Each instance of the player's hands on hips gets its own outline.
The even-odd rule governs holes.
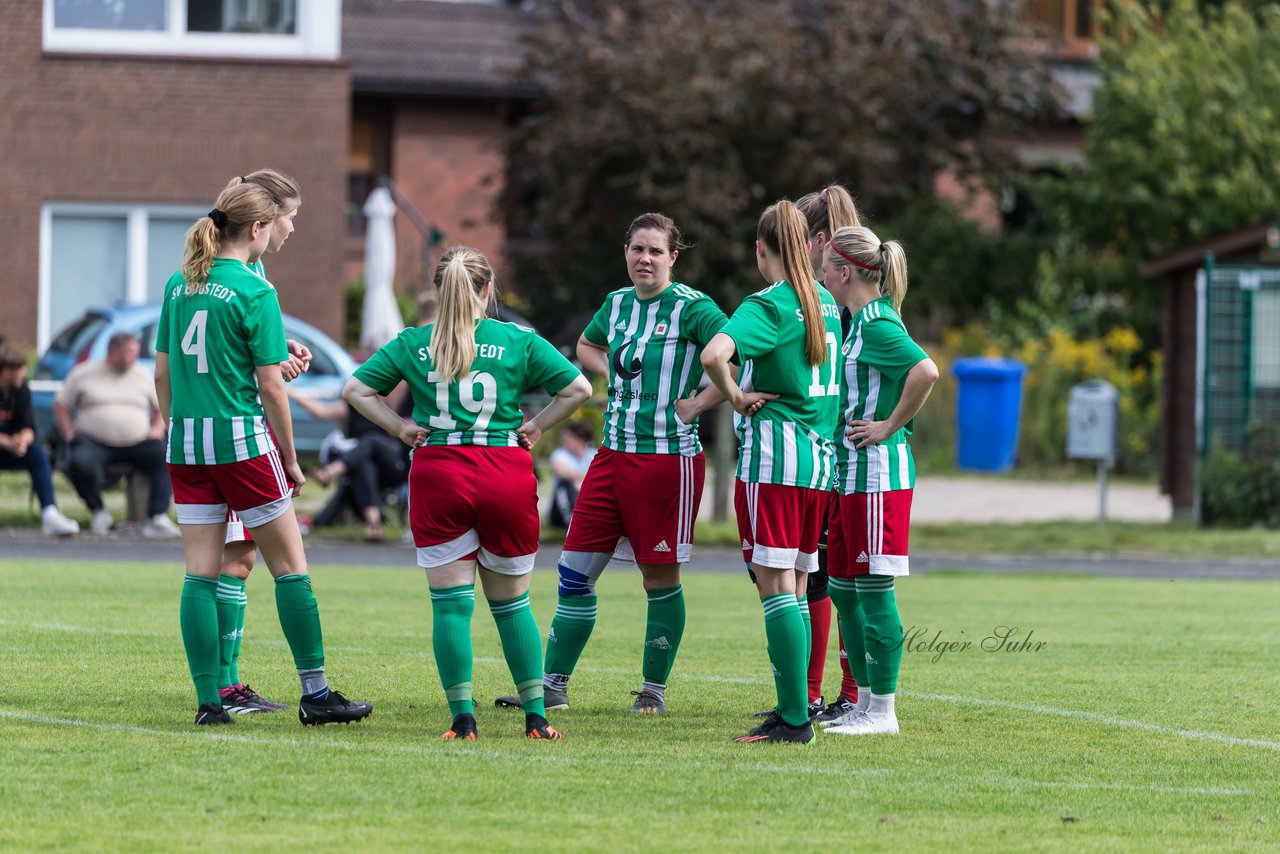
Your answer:
[[[856,443],[855,447],[860,449],[872,444],[877,444],[886,440],[892,432],[888,421],[853,420],[849,422],[849,428],[846,432],[847,438]]]
[[[696,390],[687,398],[678,399],[675,403],[675,412],[678,419],[685,424],[691,424],[701,415],[701,410],[696,401]]]
[[[306,483],[306,478],[296,458],[288,461],[282,461],[282,466],[287,477],[293,485],[292,490],[292,495],[296,497],[301,493],[303,485]]]
[[[741,391],[731,402],[734,409],[738,414],[745,416],[752,416],[769,400],[777,399],[777,394],[752,391]]]
[[[404,443],[412,448],[416,448],[421,447],[425,443],[428,436],[428,431],[412,421],[407,421],[401,426],[398,438]]]
[[[533,421],[528,421],[521,425],[517,430],[518,438],[520,446],[530,451],[537,443],[541,437],[543,432]]]

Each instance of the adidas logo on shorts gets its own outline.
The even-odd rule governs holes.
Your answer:
[[[672,647],[668,640],[664,635],[645,642],[645,646],[665,650],[670,650]]]
[[[741,547],[744,551],[752,549],[752,547],[748,540],[744,538],[741,543]]]
[[[653,551],[659,553],[669,553],[671,550],[664,538],[655,546],[653,547]]]
[[[865,551],[861,551],[854,562],[859,563],[869,563],[869,557]]]

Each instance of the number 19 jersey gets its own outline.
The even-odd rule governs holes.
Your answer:
[[[179,271],[166,283],[155,348],[157,352],[169,354],[171,401],[168,461],[173,464],[216,465],[252,459],[274,448],[259,398],[255,369],[288,359],[283,321],[276,291],[267,281],[238,260],[221,258],[215,260],[206,281],[188,286]]]
[[[478,352],[468,373],[459,380],[449,381],[436,372],[430,347],[436,324],[406,329],[357,369],[353,376],[380,394],[387,394],[403,379],[408,385],[414,401],[413,420],[429,432],[427,445],[468,445],[512,447],[519,445],[516,430],[523,422],[520,400],[527,391],[540,386],[555,395],[581,373],[549,343],[529,328],[487,318],[479,321],[474,329]]]
[[[826,358],[817,366],[809,364],[805,352],[806,330],[798,295],[785,280],[747,297],[722,331],[735,340],[736,358],[742,365],[738,383],[742,389],[779,394],[779,399],[767,401],[755,415],[735,418],[740,446],[737,477],[745,483],[763,483],[828,491],[832,485],[832,431],[838,415],[839,388],[835,364],[841,327],[838,308],[830,293],[818,284]]]

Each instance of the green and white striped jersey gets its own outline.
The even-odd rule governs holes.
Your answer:
[[[255,368],[281,362],[288,357],[281,311],[274,287],[239,260],[216,258],[206,281],[197,285],[190,295],[180,270],[166,284],[155,349],[168,354],[172,397],[167,461],[176,464],[223,464],[250,459],[266,453],[274,447],[258,395]]]
[[[858,449],[846,436],[847,424],[853,420],[883,421],[890,416],[899,403],[908,371],[928,356],[910,337],[888,297],[882,297],[871,302],[854,316],[842,350],[844,358],[840,381],[844,413],[836,433],[836,487],[842,494],[871,493],[914,488],[915,466],[908,439],[913,430],[914,419],[883,442]]]
[[[703,377],[701,350],[727,321],[724,314],[710,297],[686,285],[673,283],[657,295],[644,300],[637,297],[633,286],[610,293],[583,333],[587,341],[609,350],[609,399],[604,417],[603,446],[615,451],[636,453],[698,455],[702,449],[696,424],[685,424],[676,417],[674,403],[697,389]]]
[[[523,422],[520,400],[529,389],[543,387],[554,395],[580,375],[579,371],[549,343],[525,326],[484,318],[474,327],[478,353],[467,375],[459,381],[445,381],[434,369],[430,347],[436,324],[407,328],[355,370],[354,377],[382,395],[388,394],[402,379],[408,384],[414,403],[412,415],[415,422],[429,431],[427,445],[468,445],[518,447],[517,429]]]
[[[747,297],[722,331],[735,340],[735,359],[742,367],[738,382],[742,389],[774,393],[781,397],[767,402],[753,417],[735,417],[739,442],[738,478],[747,483],[762,483],[830,490],[833,476],[831,430],[838,413],[839,389],[835,364],[841,327],[839,310],[829,291],[817,284],[824,324],[827,357],[820,365],[809,365],[805,355],[805,325],[798,295],[784,280]]]

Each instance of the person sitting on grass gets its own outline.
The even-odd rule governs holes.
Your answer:
[[[31,391],[25,380],[27,365],[23,354],[9,345],[0,345],[0,469],[26,469],[30,476],[32,487],[40,501],[42,510],[42,530],[46,536],[69,536],[79,532],[79,524],[63,515],[57,506],[52,479],[52,467],[48,452],[35,439]]]

